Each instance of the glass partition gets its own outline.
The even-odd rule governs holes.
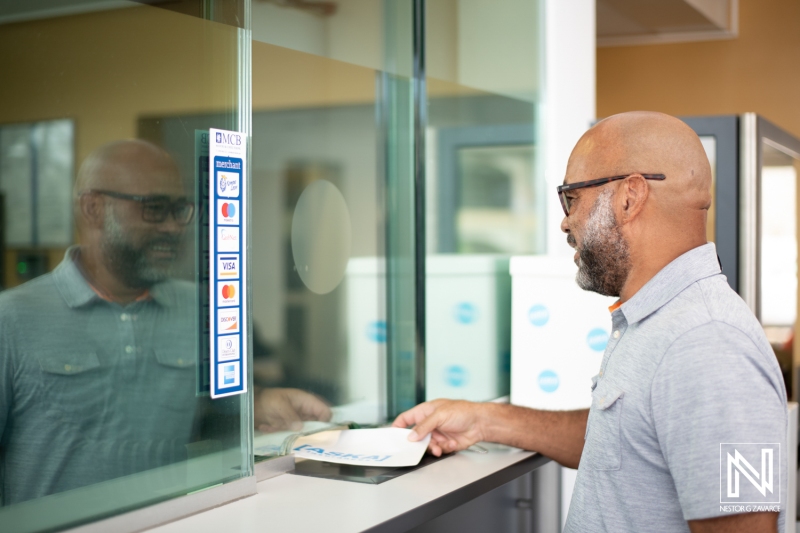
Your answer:
[[[288,430],[315,428],[318,422],[379,424],[415,404],[414,242],[413,211],[412,1],[279,5],[253,2],[253,243],[252,266],[254,349],[254,381],[257,388],[281,387],[293,396],[293,407],[280,423],[262,425],[256,435],[256,455],[267,456],[276,452]],[[325,403],[326,409],[312,407],[316,400]]]
[[[511,282],[509,274],[509,256],[525,254],[542,254],[546,252],[545,178],[542,174],[537,132],[541,126],[539,112],[543,47],[540,41],[541,3],[536,0],[504,0],[500,2],[427,2],[426,7],[427,126],[426,163],[426,393],[428,400],[440,397],[489,400],[509,394]]]
[[[787,384],[787,389],[791,394],[792,347],[798,307],[797,256],[797,169],[799,160],[766,139],[762,139],[761,153],[762,157],[759,209],[761,214],[759,242],[760,247],[759,304],[759,315],[767,337],[777,356]]]
[[[3,267],[0,298],[0,525],[3,532],[47,531],[76,525],[236,480],[251,474],[252,395],[211,400],[202,390],[200,367],[204,357],[204,320],[209,311],[201,305],[205,261],[197,246],[203,222],[194,130],[213,127],[248,132],[249,102],[245,85],[244,2],[229,2],[217,9],[199,9],[200,3],[172,2],[170,11],[135,2],[60,2],[6,3],[0,10],[0,71],[5,73],[0,89],[0,189],[5,214],[0,245]],[[202,112],[204,118],[190,124],[175,119],[174,130],[147,128],[150,115],[177,116]]]

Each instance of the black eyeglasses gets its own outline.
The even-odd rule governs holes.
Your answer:
[[[181,225],[186,225],[192,220],[195,208],[194,204],[185,198],[180,198],[173,201],[169,196],[163,195],[142,196],[126,194],[112,191],[92,189],[86,192],[105,195],[110,197],[124,200],[133,201],[140,203],[142,207],[142,219],[147,222],[154,223],[163,223],[171,213],[176,222]]]
[[[627,178],[637,173],[630,174],[610,177],[562,185],[557,187],[557,191],[565,216],[569,216],[570,208],[570,199],[566,196],[566,192],[582,188],[601,186],[607,183]],[[665,180],[666,176],[662,174],[640,174],[643,178],[650,180]]]

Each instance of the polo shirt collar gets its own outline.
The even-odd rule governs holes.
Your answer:
[[[71,308],[78,308],[96,300],[103,301],[100,297],[92,288],[82,273],[76,262],[77,256],[80,252],[80,247],[76,245],[68,248],[62,261],[53,272],[53,278],[56,286],[67,304]],[[150,295],[154,301],[164,306],[172,306],[176,300],[176,294],[167,287],[168,282],[157,284],[150,289]]]
[[[623,304],[617,311],[623,313],[628,324],[633,324],[642,320],[662,307],[695,282],[721,273],[714,243],[707,243],[683,254],[671,262],[660,271],[650,280],[629,300]]]

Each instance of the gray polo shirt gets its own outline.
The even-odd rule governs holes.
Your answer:
[[[775,457],[774,493],[781,495],[780,531],[785,518],[787,409],[785,388],[777,361],[758,321],[722,276],[713,243],[691,250],[670,263],[629,300],[612,313],[613,331],[594,384],[584,447],[566,525],[567,532],[689,532],[687,521],[728,515],[731,509],[720,502],[728,497],[720,483],[726,479],[726,465],[721,462],[721,443],[781,443],[780,461]],[[743,492],[754,486],[742,475],[740,481]],[[762,461],[747,457],[759,473]]]
[[[101,299],[90,287],[72,259],[78,248],[72,248],[55,271],[0,294],[0,502],[8,505],[171,463],[186,457],[186,445],[191,439],[198,403],[195,393],[195,360],[197,356],[197,310],[195,285],[182,281],[167,281],[152,287],[149,298],[124,306]]]

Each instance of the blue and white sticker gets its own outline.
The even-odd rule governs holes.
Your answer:
[[[385,320],[376,320],[378,321],[373,321],[368,324],[366,330],[366,335],[369,340],[376,343],[385,343],[387,339],[387,326]]]
[[[458,388],[466,385],[469,380],[469,373],[467,369],[459,365],[451,365],[444,370],[444,380],[447,385]]]
[[[477,306],[470,302],[461,302],[454,307],[453,314],[456,321],[462,324],[470,324],[475,322],[478,317],[478,311]]]
[[[544,370],[539,374],[538,379],[538,384],[541,390],[547,393],[551,393],[556,391],[560,384],[560,380],[558,376],[554,371],[550,370]]]
[[[528,319],[531,324],[535,326],[540,327],[546,325],[550,318],[550,314],[548,308],[541,304],[536,304],[531,307],[528,312]]]
[[[605,350],[607,346],[609,338],[609,334],[604,328],[593,328],[587,335],[586,340],[589,347],[594,351],[601,352]]]
[[[234,362],[224,363],[216,365],[217,367],[217,389],[225,389],[239,387],[241,383],[240,368],[240,362],[236,361]]]

